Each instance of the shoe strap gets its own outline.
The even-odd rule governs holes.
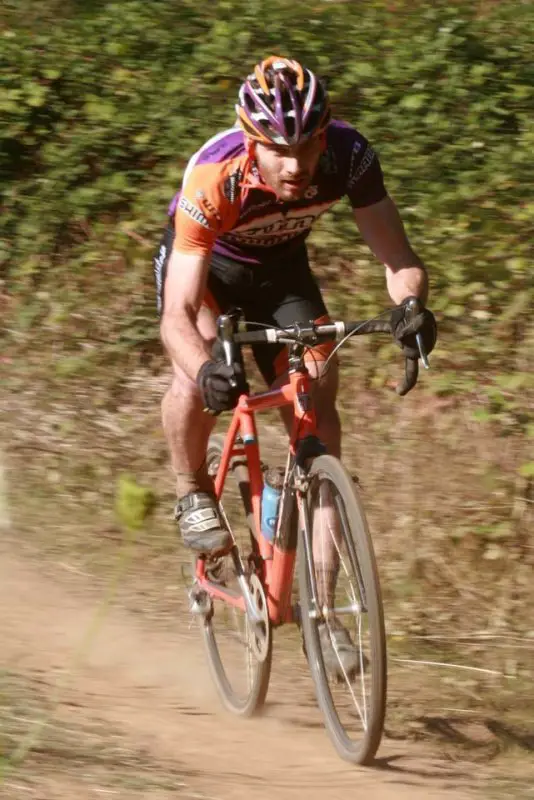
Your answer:
[[[215,498],[207,492],[191,492],[178,500],[175,509],[175,518],[177,519],[182,516],[186,512],[198,508],[202,502],[203,499],[207,499],[215,510],[216,506]]]

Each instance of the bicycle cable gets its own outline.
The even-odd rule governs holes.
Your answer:
[[[350,338],[358,334],[359,330],[370,322],[378,321],[383,317],[391,313],[388,308],[373,317],[364,321],[356,328],[344,336],[335,346],[332,351],[328,356],[324,364],[324,368],[320,377],[324,377],[330,368],[330,363],[337,352]],[[291,341],[299,344],[304,348],[306,355],[311,354],[316,368],[320,360],[316,356],[314,352],[314,345],[307,344],[297,336],[290,334],[283,328],[259,322],[245,320],[246,325],[255,326],[256,328],[273,329],[287,337]]]
[[[322,375],[325,375],[330,367],[330,362],[341,347],[350,338],[358,334],[359,330],[370,322],[378,321],[382,317],[391,313],[389,309],[386,309],[368,320],[363,321],[359,326],[344,336],[336,345],[326,360],[324,369]]]

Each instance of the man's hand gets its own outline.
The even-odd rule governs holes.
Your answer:
[[[407,303],[413,298],[409,297],[404,299],[401,305],[393,309],[391,313],[391,324],[393,336],[396,342],[403,351],[406,358],[419,359],[419,350],[416,340],[416,334],[420,333],[426,354],[430,353],[434,348],[437,338],[437,327],[434,315],[429,309],[423,308],[421,312],[414,316],[407,310]]]
[[[223,411],[233,409],[236,405],[240,395],[249,391],[242,365],[238,363],[229,366],[222,360],[216,361],[208,360],[201,367],[198,373],[196,381],[200,391],[205,410],[210,414],[217,415]]]

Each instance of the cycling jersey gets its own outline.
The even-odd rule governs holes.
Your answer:
[[[316,219],[346,194],[353,208],[372,205],[387,196],[379,161],[372,147],[364,136],[348,124],[335,120],[326,129],[326,150],[322,153],[314,178],[301,199],[282,202],[263,182],[254,161],[249,157],[243,132],[238,128],[232,128],[216,135],[202,146],[191,158],[185,171],[182,188],[174,198],[167,212],[175,221],[174,249],[188,253],[214,253],[234,260],[251,264],[266,264],[285,259],[304,242]]]

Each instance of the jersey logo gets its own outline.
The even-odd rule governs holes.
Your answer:
[[[192,203],[184,196],[182,195],[179,201],[179,208],[188,215],[195,221],[204,227],[209,229],[210,227],[207,219],[200,209]]]
[[[250,245],[262,247],[271,246],[285,242],[308,233],[312,227],[316,219],[331,206],[333,202],[327,202],[310,207],[292,210],[285,213],[274,213],[262,218],[256,218],[238,226],[223,236],[224,239],[242,245]]]
[[[360,163],[356,169],[355,166],[355,157],[360,149],[359,143],[355,143],[355,147],[353,151],[349,173],[349,179],[347,185],[349,189],[353,187],[357,181],[358,181],[371,165],[375,157],[375,152],[370,145],[367,146]],[[356,150],[356,145],[358,145],[358,150]]]
[[[234,203],[238,193],[240,183],[242,179],[243,175],[242,171],[238,169],[233,173],[225,180],[223,190],[225,197],[231,202],[229,203]]]
[[[155,258],[153,263],[157,295],[157,309],[159,313],[161,313],[162,303],[161,298],[161,294],[163,279],[163,271],[168,253],[166,245],[162,243],[157,257]]]
[[[221,221],[221,216],[219,211],[211,202],[206,196],[204,190],[197,190],[195,196],[199,201],[199,205],[219,222]]]

